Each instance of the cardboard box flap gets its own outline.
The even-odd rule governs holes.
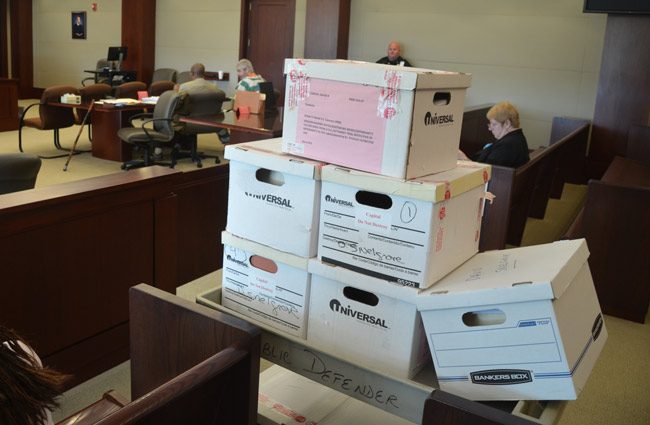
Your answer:
[[[307,271],[308,263],[308,258],[298,256],[271,248],[265,245],[261,244],[242,238],[236,236],[224,230],[221,235],[223,244],[241,249],[269,259],[289,265],[299,269]]]
[[[322,168],[322,180],[355,187],[374,192],[411,198],[434,202],[439,202],[461,194],[487,182],[492,174],[490,165],[466,161],[458,161],[456,167],[450,170],[411,180],[404,180],[355,170],[333,165],[327,165]]]
[[[305,77],[332,80],[332,75],[336,75],[336,80],[344,82],[385,87],[391,86],[401,90],[407,90],[468,88],[471,83],[471,74],[448,71],[403,67],[358,61],[340,60],[290,59],[285,59],[284,73],[294,80]]]
[[[229,160],[243,162],[255,166],[311,179],[320,180],[321,172],[321,168],[324,164],[321,162],[298,157],[282,152],[282,138],[275,138],[252,142],[226,146],[224,157]]]
[[[547,244],[504,250],[489,251],[476,255],[420,295],[417,300],[418,309],[422,310],[505,303],[559,298],[587,260],[589,254],[585,239],[561,241]]]
[[[308,267],[309,272],[326,278],[346,284],[365,291],[390,297],[414,304],[416,303],[418,293],[422,291],[417,289],[400,285],[381,279],[361,274],[345,268],[322,262],[314,258],[309,260]]]

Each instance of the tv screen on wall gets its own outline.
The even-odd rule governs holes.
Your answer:
[[[585,0],[583,11],[589,13],[608,13],[631,14],[650,14],[650,0]]]

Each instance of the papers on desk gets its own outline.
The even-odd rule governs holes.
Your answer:
[[[94,102],[97,104],[111,104],[116,106],[129,105],[133,105],[141,103],[140,101],[135,99],[129,98],[121,98],[117,99],[106,99]]]
[[[142,103],[155,105],[157,102],[159,98],[159,96],[151,96],[149,97],[145,97],[141,99]]]

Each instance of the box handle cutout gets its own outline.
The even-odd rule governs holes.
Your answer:
[[[263,168],[261,168],[256,171],[256,179],[261,182],[277,186],[283,186],[285,182],[283,174],[277,171],[270,170]]]
[[[356,201],[360,204],[382,209],[389,210],[392,206],[392,200],[390,196],[383,194],[373,192],[365,191],[358,191],[355,196]]]
[[[343,288],[343,293],[345,297],[351,300],[374,307],[377,306],[379,299],[375,294],[356,288],[347,286]]]
[[[485,310],[468,312],[463,314],[462,318],[463,322],[466,326],[472,327],[481,326],[498,325],[504,323],[506,319],[506,315],[502,310],[498,309],[488,309],[490,310]]]
[[[277,264],[273,261],[267,258],[256,255],[252,255],[249,260],[251,265],[256,268],[273,274],[277,273],[278,269]]]
[[[433,104],[436,105],[440,106],[449,105],[449,104],[451,100],[451,96],[450,92],[436,92],[434,95],[433,100]]]

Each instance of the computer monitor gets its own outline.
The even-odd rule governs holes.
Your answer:
[[[265,111],[271,111],[275,109],[276,103],[275,95],[273,86],[272,82],[261,82],[257,84],[259,85],[260,93],[264,93],[266,95],[265,102]]]
[[[117,65],[116,69],[120,71],[122,59],[123,60],[127,58],[127,46],[118,46],[116,47],[109,47],[108,51],[107,60],[113,62],[117,61]]]

